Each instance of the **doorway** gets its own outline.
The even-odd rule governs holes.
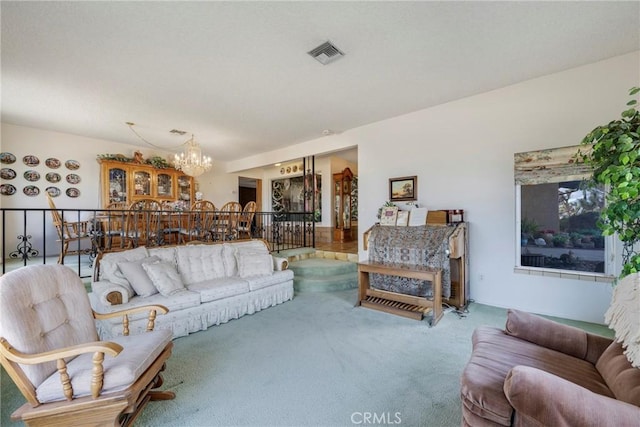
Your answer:
[[[238,200],[240,204],[244,207],[247,203],[251,201],[255,201],[257,205],[257,210],[262,212],[262,180],[253,178],[243,177],[238,177]]]

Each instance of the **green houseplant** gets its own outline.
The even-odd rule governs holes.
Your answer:
[[[598,224],[604,235],[612,235],[616,232],[623,245],[621,277],[640,271],[640,249],[637,244],[640,240],[640,115],[638,109],[638,95],[640,88],[634,87],[629,90],[629,94],[632,98],[627,104],[628,108],[621,113],[621,118],[595,128],[581,141],[585,149],[580,151],[577,157],[593,168],[593,182],[607,186],[606,205],[601,214]]]

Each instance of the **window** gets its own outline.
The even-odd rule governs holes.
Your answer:
[[[584,180],[589,177],[591,171],[583,165],[574,161],[578,146],[515,154],[516,211],[516,237],[518,235],[516,269],[542,272],[560,272],[562,276],[592,280],[596,277],[612,273],[612,268],[608,261],[613,241],[610,237],[604,237],[596,224],[605,203],[605,192],[603,187],[588,187]]]

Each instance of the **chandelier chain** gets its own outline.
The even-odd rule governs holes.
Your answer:
[[[190,139],[179,145],[186,147],[182,153],[174,155],[174,167],[179,170],[183,171],[186,175],[193,176],[198,176],[212,168],[212,158],[208,156],[203,155],[200,145],[196,142],[193,133]],[[126,122],[130,130],[143,142],[153,147],[164,150],[173,150],[177,148],[164,147],[154,144],[147,140],[135,131],[133,127],[134,123],[130,122]]]
[[[158,146],[158,145],[152,143],[136,132],[134,128],[133,129],[134,124],[130,122],[126,123],[129,128],[140,140],[149,145],[155,148],[165,150],[174,150],[185,145],[186,141],[182,143],[177,146],[171,147]]]

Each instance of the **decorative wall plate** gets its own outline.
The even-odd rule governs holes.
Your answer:
[[[15,171],[13,169],[9,168],[3,168],[1,169],[0,170],[0,178],[8,180],[14,179],[17,175]]]
[[[59,168],[61,165],[61,163],[59,159],[55,158],[49,158],[45,160],[45,164],[50,168],[55,169]]]
[[[290,166],[286,168],[286,172],[288,173],[291,173],[291,167]]]
[[[57,197],[61,194],[61,190],[58,187],[52,186],[48,187],[47,187],[45,191],[52,197]]]
[[[7,152],[4,152],[0,153],[0,163],[6,164],[10,164],[15,163],[16,159],[15,155],[11,153]]]
[[[23,193],[28,196],[33,197],[39,195],[40,191],[38,187],[33,185],[28,185],[30,186],[25,186],[23,189]]]
[[[27,155],[23,157],[23,163],[28,166],[33,167],[37,166],[41,163],[38,157],[33,155]]]
[[[65,166],[69,169],[71,170],[75,170],[79,169],[80,165],[80,164],[78,161],[74,160],[68,160],[65,162]]]
[[[68,174],[66,177],[66,181],[70,184],[78,184],[81,180],[80,176],[76,174]]]
[[[56,183],[60,181],[61,179],[61,175],[57,173],[53,172],[48,172],[45,176],[46,180],[52,183]]]
[[[76,198],[80,196],[80,190],[76,188],[69,188],[66,190],[66,194],[67,196],[72,198]]]
[[[284,174],[285,172],[285,168],[281,168],[280,171],[281,174]]]
[[[298,167],[297,165],[293,165],[292,170],[295,174],[296,171],[297,173]]]
[[[24,172],[23,176],[27,181],[32,182],[38,181],[40,178],[40,173],[34,170],[28,170]]]
[[[3,195],[11,195],[15,194],[16,190],[16,187],[11,184],[3,184],[1,185],[0,186],[0,194]]]

